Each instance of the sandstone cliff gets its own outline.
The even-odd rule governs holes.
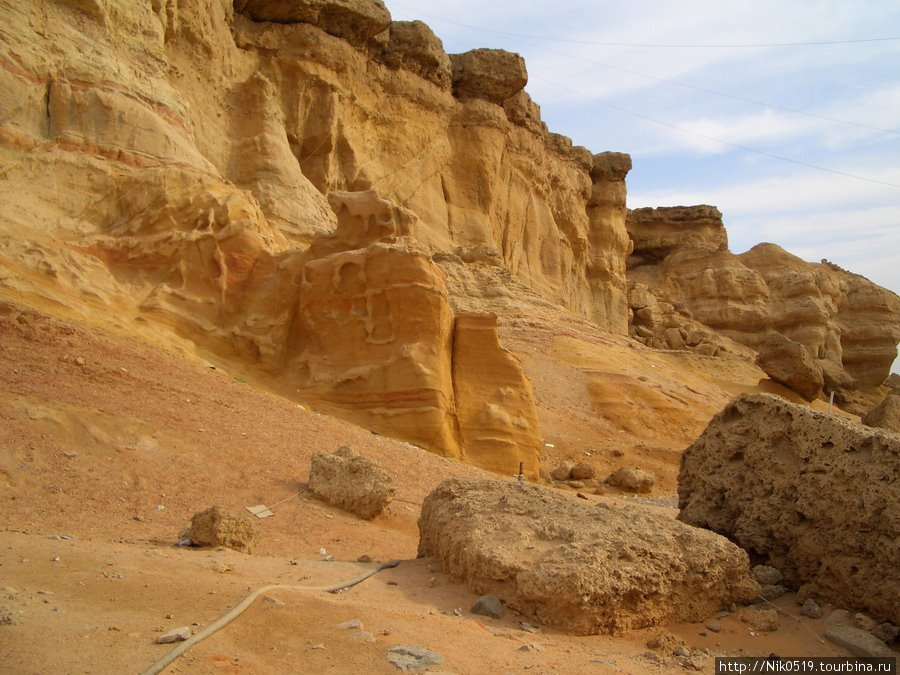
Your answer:
[[[823,388],[851,404],[854,390],[876,388],[887,378],[900,336],[900,299],[893,293],[825,261],[819,264],[806,262],[772,244],[761,244],[739,256],[728,251],[727,236],[719,210],[709,206],[636,209],[628,213],[627,225],[634,249],[628,260],[632,335],[658,348],[691,349],[708,354],[734,353],[752,357],[758,351],[763,363],[776,364],[772,369],[762,366],[774,377],[811,399]],[[776,374],[804,360],[808,361],[800,387],[796,375],[786,379]],[[789,364],[777,355],[784,352],[784,339],[794,345]]]
[[[0,187],[0,291],[114,321],[151,319],[213,353],[237,356],[274,377],[283,388],[366,424],[459,457],[467,437],[513,447],[508,472],[524,460],[529,475],[537,475],[535,447],[539,438],[527,384],[509,355],[494,343],[498,381],[473,383],[459,363],[476,364],[462,339],[456,366],[449,351],[453,335],[489,335],[456,323],[447,299],[460,291],[448,285],[429,257],[449,254],[476,266],[490,259],[535,293],[622,335],[628,330],[624,262],[629,242],[624,228],[627,155],[595,155],[548,131],[526,92],[527,72],[520,56],[490,49],[450,56],[422,22],[394,22],[379,0],[299,1],[60,0],[38,4],[0,1],[0,153],[5,179]],[[378,213],[352,213],[366,204],[342,196],[336,209],[333,193],[374,190],[391,202]],[[476,392],[486,399],[462,401],[463,425],[456,429],[456,397]],[[341,227],[342,209],[366,226]]]

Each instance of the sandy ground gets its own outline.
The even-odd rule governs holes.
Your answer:
[[[697,668],[712,673],[712,654],[845,655],[821,639],[822,622],[801,618],[794,596],[780,598],[781,626],[775,633],[755,634],[734,614],[718,619],[722,631],[713,634],[701,624],[658,627],[619,636],[571,637],[544,627],[538,634],[524,630],[514,612],[497,621],[469,613],[475,597],[424,559],[416,560],[418,510],[423,498],[443,477],[485,473],[331,418],[254,386],[223,363],[211,364],[158,346],[7,303],[0,303],[0,629],[0,673],[115,673],[143,671],[170,648],[153,642],[161,632],[187,624],[199,630],[239,602],[250,590],[269,584],[319,585],[348,579],[374,566],[355,562],[362,555],[402,563],[341,594],[281,589],[269,593],[232,624],[190,651],[166,673],[399,673],[386,659],[386,649],[407,642],[440,652],[445,661],[430,672],[596,672],[653,673]],[[656,469],[661,481],[653,497],[666,504],[673,500],[678,455],[736,389],[754,387],[757,374],[746,365],[680,363],[689,357],[637,349],[624,340],[536,328],[503,335],[536,384],[549,464],[566,457],[588,458],[601,472],[627,461]],[[312,453],[348,445],[388,467],[399,485],[397,498],[382,517],[367,523],[311,498],[304,490]],[[216,503],[237,514],[247,505],[275,504],[276,517],[259,522],[263,533],[255,554],[177,547],[178,534],[194,513]],[[648,655],[647,639],[667,630],[690,649],[690,656]],[[607,488],[589,498],[621,506],[634,501]],[[358,618],[368,636],[336,625]]]

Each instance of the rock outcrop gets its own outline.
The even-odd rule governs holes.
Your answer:
[[[795,360],[803,378],[774,376],[773,379],[801,381],[799,393],[809,399],[815,395],[814,388],[837,391],[839,402],[851,399],[854,389],[876,389],[888,374],[900,336],[900,299],[893,293],[825,261],[820,264],[808,263],[772,244],[761,244],[738,256],[728,250],[726,233],[717,208],[705,206],[637,209],[628,213],[627,227],[635,248],[627,261],[632,318],[631,334],[651,346],[694,350],[704,354],[759,355],[764,363],[781,363],[775,372],[785,372],[785,341],[772,342],[773,333],[800,345],[813,363]]]
[[[460,438],[466,459],[474,464],[501,474],[514,475],[518,473],[520,462],[525,476],[535,478],[539,475],[540,429],[531,385],[516,358],[501,346],[496,315],[463,314],[456,316],[452,348],[453,392],[456,403],[456,416]]]
[[[897,624],[900,619],[900,581],[895,574],[900,556],[900,507],[896,498],[900,471],[900,438],[767,395],[746,395],[736,400],[715,417],[697,441],[684,452],[679,477],[679,520],[723,534],[782,572],[787,582],[808,596],[823,598],[837,606],[857,608]]]
[[[552,490],[526,484],[470,479],[447,479],[425,499],[419,521],[419,556],[433,556],[450,576],[465,583],[474,593],[494,593],[508,606],[538,622],[579,634],[616,633],[669,621],[699,621],[727,604],[752,599],[759,587],[750,577],[748,555],[722,537],[635,509],[616,509],[601,505],[587,507]]]
[[[821,393],[824,383],[822,367],[810,357],[809,353],[803,345],[787,338],[778,333],[770,333],[758,347],[759,352],[756,361],[757,365],[773,380],[782,384],[796,392],[808,401],[812,401]]]
[[[360,455],[347,446],[343,446],[331,454],[317,453],[312,456],[308,485],[309,491],[315,496],[332,505],[355,514],[361,518],[370,520],[381,514],[394,497],[395,489],[393,479],[378,463]]]
[[[870,410],[863,416],[861,421],[868,426],[895,432],[900,433],[900,391],[894,389],[882,402]]]
[[[501,106],[509,99],[524,89],[528,78],[524,59],[517,54],[495,49],[477,49],[460,54],[454,54],[450,56],[452,67],[452,80],[454,95],[461,99],[482,99]]]

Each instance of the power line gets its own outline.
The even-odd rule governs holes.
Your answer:
[[[799,42],[770,43],[640,43],[580,40],[533,35],[487,29],[433,15],[419,10],[413,10],[400,4],[391,2],[392,4],[413,14],[417,13],[431,16],[443,22],[486,33],[511,37],[554,42],[585,45],[617,47],[652,48],[771,48],[840,45],[900,41],[900,36],[895,36],[838,40]]]
[[[778,104],[770,103],[694,85],[677,80],[659,77],[631,69],[565,53],[539,46],[534,47],[570,59],[584,62],[610,69],[693,90],[711,94],[761,106],[768,107],[800,115],[843,124],[856,127],[900,136],[900,131],[893,130],[855,122],[820,114],[799,110]]]
[[[568,92],[583,96],[604,106],[676,131],[701,138],[747,152],[832,174],[872,183],[900,189],[900,185],[872,178],[849,173],[794,159],[766,151],[725,140],[699,132],[681,127],[629,109],[586,94],[543,78],[537,78],[553,86]]]
[[[631,69],[591,59],[562,52],[539,45],[532,45],[537,49],[566,58],[603,67],[609,69],[684,88],[752,104],[775,109],[795,114],[865,129],[882,133],[887,133],[900,136],[900,131],[893,130],[816,113],[804,111],[789,107],[724,92],[668,78],[659,77]],[[433,17],[440,21],[444,21],[489,34],[511,36],[516,34],[470,26],[438,17]],[[546,38],[521,35],[520,38],[540,41]],[[553,40],[561,42],[572,42],[578,44],[606,44],[561,40]],[[893,40],[898,38],[873,38],[865,41]],[[846,43],[854,41],[843,41]]]

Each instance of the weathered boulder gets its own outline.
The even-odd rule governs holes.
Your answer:
[[[376,462],[360,455],[347,446],[343,446],[331,454],[317,453],[312,456],[308,487],[313,495],[332,505],[355,514],[361,518],[370,520],[381,514],[386,506],[393,500],[395,489],[392,477]]]
[[[592,465],[585,462],[579,462],[572,467],[570,474],[573,480],[589,480],[594,478],[596,474],[596,470]]]
[[[579,634],[616,633],[669,621],[695,621],[704,619],[727,604],[750,600],[759,588],[750,576],[747,554],[721,536],[633,508],[615,509],[604,505],[586,506],[555,491],[523,483],[454,478],[443,481],[424,501],[419,522],[419,556],[434,556],[446,573],[465,584],[475,593],[495,593],[506,605],[537,621]]]
[[[756,362],[771,379],[784,385],[799,394],[808,401],[815,399],[821,392],[824,385],[824,379],[821,366],[812,359],[803,345],[777,333],[771,333],[760,345]]]
[[[370,38],[386,29],[391,23],[391,15],[381,0],[234,0],[235,10],[256,21],[283,23],[308,23],[318,27],[329,34],[342,38],[357,46],[364,46]]]
[[[712,420],[701,436],[683,454],[679,479],[680,520],[725,535],[782,572],[788,584],[798,589],[801,596],[821,598],[839,606],[865,610],[876,617],[897,623],[900,618],[900,580],[895,572],[900,561],[900,503],[896,497],[900,473],[900,438],[767,395],[745,395],[730,404]]]
[[[455,96],[461,99],[478,98],[500,105],[523,89],[527,83],[528,78],[524,59],[517,54],[497,49],[476,49],[460,54],[451,54],[453,92]]]
[[[449,90],[451,86],[451,61],[445,50],[441,41],[426,24],[420,21],[396,21],[391,23],[388,33],[388,39],[376,58],[392,69],[403,69],[414,73],[440,87]]]
[[[861,421],[865,424],[871,427],[879,428],[900,433],[900,391],[895,389],[878,405],[873,408],[863,416]]]
[[[849,626],[834,626],[825,631],[826,639],[848,650],[853,655],[858,657],[881,658],[896,658],[896,653],[881,640],[866,631]]]
[[[251,553],[259,534],[259,525],[249,517],[244,516],[238,517],[230,515],[223,507],[214,506],[201,512],[194,514],[191,524],[189,538],[193,545],[204,546],[222,546],[246,553]]]
[[[607,478],[607,482],[612,485],[620,488],[626,490],[643,493],[650,493],[656,481],[655,476],[650,472],[642,469],[630,467],[621,467],[614,472]]]

